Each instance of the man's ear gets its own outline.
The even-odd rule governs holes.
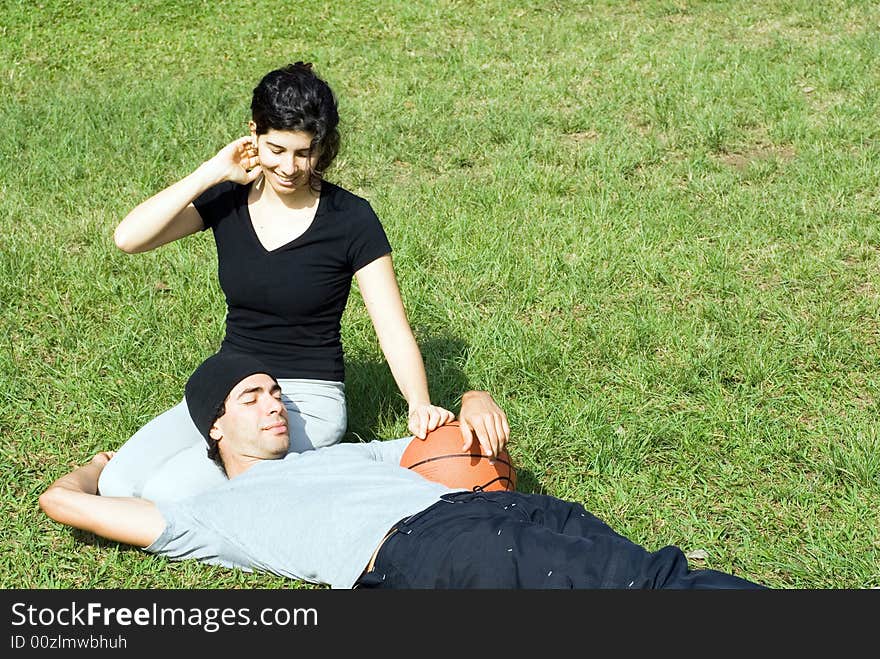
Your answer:
[[[216,441],[220,441],[223,437],[223,433],[215,423],[209,431],[209,436]]]
[[[254,142],[256,142],[256,126],[255,121],[251,120],[248,122],[248,126],[250,131],[251,136],[254,138]]]

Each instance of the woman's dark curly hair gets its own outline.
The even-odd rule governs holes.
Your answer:
[[[264,134],[270,130],[305,131],[313,135],[310,150],[310,156],[317,152],[318,157],[313,170],[309,172],[311,188],[317,189],[324,173],[336,157],[340,144],[340,137],[337,127],[339,119],[336,98],[328,84],[313,72],[311,63],[305,63],[300,61],[267,73],[253,90],[251,105],[252,119],[256,125],[256,134]]]

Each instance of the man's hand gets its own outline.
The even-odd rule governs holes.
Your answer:
[[[89,464],[94,464],[103,467],[115,456],[116,452],[114,451],[102,451],[93,456]]]
[[[475,434],[485,455],[488,455],[491,463],[505,447],[509,437],[510,429],[506,415],[489,393],[484,391],[469,391],[464,394],[459,415],[460,428],[464,443],[462,447],[463,452],[469,450],[472,444]]]
[[[420,403],[412,407],[409,412],[408,429],[412,434],[421,439],[425,439],[427,433],[455,419],[455,415],[450,411],[438,406],[433,405],[429,403]]]

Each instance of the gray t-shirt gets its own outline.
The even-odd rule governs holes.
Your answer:
[[[339,444],[302,453],[291,453],[283,459],[261,462],[216,489],[179,502],[156,503],[167,524],[163,532],[146,550],[175,560],[196,559],[208,563],[249,570],[259,570],[337,588],[351,588],[362,573],[376,547],[395,523],[432,505],[445,493],[455,491],[399,466],[399,461],[411,437],[394,440]]]

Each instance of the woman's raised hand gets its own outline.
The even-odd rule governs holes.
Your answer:
[[[253,181],[262,173],[253,136],[244,136],[230,143],[221,149],[209,162],[212,166],[216,167],[222,179],[245,185]]]

